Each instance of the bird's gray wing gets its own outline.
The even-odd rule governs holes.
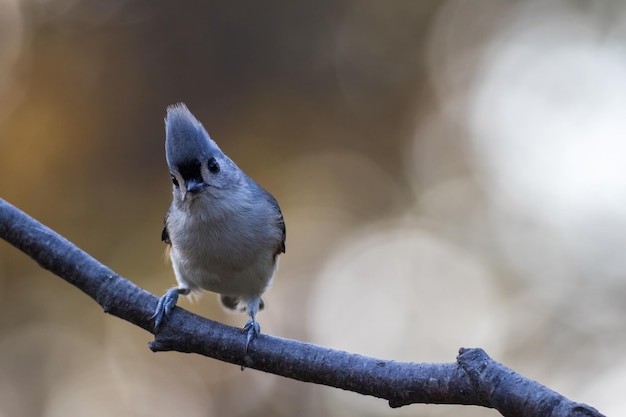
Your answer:
[[[277,225],[282,232],[282,239],[277,247],[275,255],[279,255],[281,253],[285,253],[286,248],[285,244],[286,240],[286,228],[284,218],[282,212],[278,203],[274,197],[270,194],[266,193],[269,201],[272,206],[276,211],[277,215]]]
[[[170,209],[168,209],[164,219],[163,229],[162,231],[161,240],[167,244],[171,244],[168,231],[167,228],[167,223],[168,217],[170,213]]]

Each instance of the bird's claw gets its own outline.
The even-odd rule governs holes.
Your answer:
[[[154,332],[157,333],[163,321],[167,319],[172,309],[176,306],[180,291],[178,288],[172,288],[165,293],[159,300],[155,312],[151,317],[154,321]]]
[[[242,329],[242,332],[246,333],[246,340],[245,351],[247,354],[250,343],[260,334],[260,324],[253,319],[250,319],[244,326]]]

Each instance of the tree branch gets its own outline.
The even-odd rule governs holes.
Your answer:
[[[405,363],[377,359],[300,342],[261,334],[252,344],[249,353],[245,353],[245,338],[239,329],[206,319],[176,307],[150,346],[153,351],[175,351],[200,354],[220,360],[302,381],[326,385],[388,400],[391,408],[416,403],[458,404],[475,405],[497,409],[503,416],[602,416],[598,411],[587,405],[573,402],[536,382],[528,379],[494,361],[481,349],[461,349],[455,363]],[[106,312],[130,322],[152,333],[153,323],[151,316],[155,310],[158,298],[121,277],[64,238],[6,202],[0,198],[0,237],[33,258],[38,264],[77,287],[97,302]]]

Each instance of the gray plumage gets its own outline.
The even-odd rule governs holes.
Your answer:
[[[207,290],[221,294],[220,299],[226,308],[247,311],[251,318],[244,328],[248,333],[245,349],[260,330],[255,318],[257,311],[264,305],[260,297],[270,285],[278,263],[278,256],[285,251],[285,223],[276,199],[250,178],[226,156],[184,104],[168,106],[166,120],[166,158],[173,182],[173,201],[166,215],[162,238],[170,247],[169,251],[178,286],[167,292],[161,299],[154,316],[156,330],[176,303],[179,294],[186,295],[193,291]]]

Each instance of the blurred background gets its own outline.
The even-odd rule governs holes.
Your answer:
[[[626,322],[626,4],[619,1],[451,1],[186,2],[133,0],[0,0],[0,196],[46,224],[134,283],[158,295],[176,283],[160,240],[163,216],[170,202],[171,184],[164,158],[164,118],[166,106],[183,100],[225,152],[280,201],[287,225],[287,250],[259,318],[263,332],[388,359],[421,362],[453,361],[459,347],[481,346],[495,359],[574,400],[591,404],[607,415],[626,414]],[[198,356],[148,351],[151,334],[103,313],[97,304],[5,243],[0,243],[0,416],[294,416],[496,416],[497,412],[473,407],[418,405],[392,410],[381,400],[285,379]],[[239,327],[247,318],[223,313],[212,293],[180,305],[196,313]]]

